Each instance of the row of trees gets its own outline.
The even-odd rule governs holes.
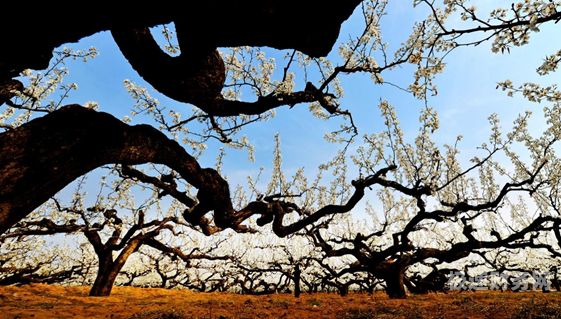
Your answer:
[[[319,210],[342,206],[338,202],[349,203],[364,195],[365,187],[373,187],[381,206],[364,206],[372,221],[362,222],[352,215],[334,215],[310,225],[285,240],[271,238],[265,230],[256,235],[259,218],[246,226],[250,234],[241,237],[232,233],[217,235],[211,240],[200,238],[209,230],[193,226],[180,217],[183,213],[180,201],[164,198],[187,195],[178,191],[173,174],[164,171],[145,186],[136,182],[151,179],[144,172],[127,166],[104,167],[97,198],[91,200],[85,190],[86,178],[80,180],[70,202],[66,205],[55,198],[0,237],[4,245],[26,245],[33,236],[60,234],[80,234],[92,255],[76,265],[67,257],[65,270],[61,272],[51,269],[48,277],[63,281],[86,271],[98,269],[90,295],[108,295],[119,274],[135,251],[144,257],[135,258],[148,264],[125,272],[126,276],[121,282],[132,284],[137,277],[150,277],[164,287],[182,286],[205,291],[238,289],[245,293],[290,291],[298,281],[306,291],[336,290],[345,295],[350,288],[371,291],[383,286],[390,297],[404,297],[407,289],[413,292],[443,291],[451,273],[478,266],[480,271],[543,272],[557,265],[561,252],[560,219],[557,215],[557,161],[554,151],[557,138],[553,126],[536,139],[526,130],[529,114],[520,115],[512,132],[499,134],[499,122],[491,116],[491,146],[482,145],[487,157],[474,160],[471,166],[460,169],[458,144],[441,149],[431,140],[437,129],[437,116],[430,108],[422,114],[419,132],[414,145],[405,142],[392,107],[383,101],[381,106],[388,128],[381,135],[367,136],[359,152],[379,161],[360,166],[360,170],[374,174],[348,183],[346,177],[347,163],[339,157],[321,168],[333,172],[329,188],[316,187],[322,180],[321,175],[309,183],[302,171],[291,177],[284,176],[279,142],[275,151],[274,171],[268,188],[279,187],[292,196],[277,195],[295,212],[285,219],[293,225],[298,223],[297,216],[315,216],[308,211],[320,206]],[[512,179],[501,184],[496,180],[507,172],[506,164],[492,161],[502,153],[510,157],[513,169]],[[20,276],[19,283],[43,280],[38,270],[16,260],[13,265],[30,272],[28,277]],[[531,146],[528,151],[535,160],[532,166],[520,161],[522,151],[512,152],[518,142]],[[239,188],[234,197],[242,208],[251,197],[260,196],[256,191]],[[379,169],[380,163],[389,163],[391,158],[399,159],[399,165],[392,165]],[[139,198],[138,193],[150,193],[146,198]],[[39,268],[46,264],[35,261]]]
[[[548,101],[544,110],[545,128],[537,135],[529,129],[530,113],[520,114],[509,131],[503,132],[498,116],[490,115],[490,135],[467,165],[460,154],[461,137],[446,145],[435,142],[440,120],[435,110],[427,105],[431,95],[438,92],[432,80],[444,69],[444,58],[455,49],[492,41],[493,52],[504,52],[528,42],[530,34],[561,19],[561,2],[525,1],[492,11],[484,18],[464,1],[445,1],[441,7],[431,1],[414,1],[430,11],[427,19],[415,25],[406,43],[391,53],[380,32],[387,5],[385,1],[351,1],[333,5],[311,2],[292,14],[291,5],[268,1],[239,9],[222,3],[213,13],[229,21],[231,13],[250,18],[238,34],[228,34],[211,27],[208,34],[194,36],[190,19],[159,13],[145,13],[129,24],[115,16],[104,17],[98,25],[69,30],[55,26],[52,40],[36,42],[42,51],[100,30],[108,30],[134,69],[158,91],[176,100],[195,106],[187,117],[179,110],[167,110],[141,86],[129,81],[125,85],[134,100],[133,115],[148,114],[151,125],[130,125],[96,109],[98,105],[67,105],[63,102],[76,86],[62,83],[67,70],[62,67],[69,58],[90,59],[97,52],[61,50],[44,73],[24,69],[42,64],[45,56],[0,56],[0,124],[4,132],[0,134],[0,231],[2,282],[7,284],[28,282],[93,281],[91,296],[108,295],[121,272],[121,283],[136,283],[143,277],[156,276],[162,286],[182,286],[206,291],[236,289],[248,293],[296,290],[316,291],[334,289],[344,294],[351,288],[371,291],[382,285],[390,297],[405,298],[407,289],[413,292],[442,291],[447,274],[470,267],[517,272],[557,266],[561,251],[561,221],[558,196],[561,172],[557,152],[561,129],[561,94],[555,86],[542,87],[531,82],[518,86],[507,80],[498,84],[508,95],[521,94],[532,102]],[[289,177],[283,172],[279,138],[267,184],[258,175],[234,190],[221,173],[222,155],[213,169],[200,167],[198,157],[209,140],[216,139],[229,146],[252,148],[240,134],[245,126],[270,119],[275,109],[309,102],[311,111],[320,118],[344,121],[340,129],[326,134],[329,140],[343,145],[335,157],[320,166],[316,178],[301,170]],[[377,133],[361,136],[350,109],[341,108],[342,89],[339,76],[368,72],[376,85],[386,84],[382,75],[408,63],[414,67],[411,83],[401,88],[422,102],[417,135],[407,139],[390,102],[383,99],[378,106],[385,126]],[[341,44],[337,62],[315,57],[327,53],[341,24],[359,3],[364,22],[362,31]],[[38,235],[74,234],[83,245],[71,244],[70,254],[58,255],[49,248],[39,252],[31,248]],[[259,45],[296,49],[287,53],[284,67],[267,58],[261,49],[237,47],[218,51],[218,46]],[[325,36],[307,37],[285,32],[274,25],[288,14],[308,16],[313,20],[295,19],[292,28],[312,31]],[[161,50],[147,27],[174,20],[177,43],[169,27],[162,28],[168,43]],[[557,71],[561,51],[548,56],[537,72],[542,75]],[[363,222],[349,214],[354,209],[369,212],[370,220]],[[193,4],[193,10],[208,14],[210,7]],[[55,194],[73,181],[73,192]],[[467,25],[449,26],[456,16]],[[127,268],[127,261],[134,260],[142,266]],[[263,27],[275,36],[263,39]],[[259,30],[251,21],[265,24]],[[49,101],[55,91],[61,96]],[[21,71],[25,78],[14,79]]]

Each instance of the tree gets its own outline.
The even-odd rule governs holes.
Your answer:
[[[82,234],[91,246],[97,258],[97,274],[90,292],[90,296],[109,296],[117,277],[132,254],[138,251],[143,246],[148,246],[170,257],[179,259],[186,263],[198,259],[221,260],[229,260],[229,256],[217,256],[196,247],[187,252],[170,244],[166,244],[162,232],[166,231],[178,237],[190,229],[176,217],[177,205],[171,205],[168,212],[162,212],[154,205],[157,200],[157,191],[135,208],[132,189],[135,184],[125,180],[118,180],[111,181],[111,175],[102,178],[101,187],[93,206],[88,207],[86,203],[87,194],[81,189],[85,181],[79,184],[70,206],[64,206],[56,199],[52,199],[52,205],[47,210],[46,217],[41,213],[31,216],[18,224],[0,238],[2,240],[32,236],[60,234]],[[125,216],[120,211],[126,208],[133,211],[132,216]],[[148,220],[143,209],[150,211],[150,215],[157,216]],[[108,193],[104,189],[109,188],[108,184],[112,184],[115,190]],[[70,275],[75,272],[74,267],[69,271]],[[34,267],[42,267],[44,263],[40,264]],[[209,250],[215,250],[218,245]]]
[[[4,156],[0,159],[2,190],[0,208],[0,232],[4,231],[73,180],[99,166],[111,163],[130,165],[149,162],[163,164],[173,169],[186,181],[199,190],[196,199],[181,198],[189,209],[186,218],[189,222],[202,226],[208,234],[228,228],[241,232],[248,230],[240,223],[254,215],[261,215],[260,224],[269,223],[276,219],[276,234],[284,237],[329,214],[350,210],[356,203],[355,199],[347,205],[325,209],[292,225],[284,226],[281,219],[292,209],[291,205],[268,196],[269,201],[254,202],[239,210],[233,209],[227,183],[214,169],[202,169],[197,161],[178,144],[153,128],[144,125],[129,126],[105,114],[83,109],[75,105],[52,110],[49,114],[1,134],[0,147]],[[183,20],[176,20],[179,46],[187,57],[172,58],[165,57],[145,29],[128,30],[119,24],[112,32],[125,55],[136,69],[154,85],[181,101],[192,103],[205,113],[190,118],[203,118],[228,142],[228,131],[237,131],[232,128],[224,129],[217,123],[217,119],[230,116],[255,115],[245,123],[258,120],[263,113],[284,105],[293,106],[300,103],[311,103],[331,116],[344,115],[351,122],[338,133],[356,133],[350,112],[339,108],[337,99],[340,94],[337,76],[365,71],[378,78],[382,72],[408,61],[416,49],[411,46],[398,51],[394,60],[385,59],[382,66],[364,54],[377,48],[386,52],[377,31],[380,18],[384,13],[385,3],[367,2],[362,7],[365,18],[364,32],[343,46],[343,64],[336,67],[321,59],[302,59],[305,66],[315,62],[322,75],[319,86],[307,81],[303,90],[293,91],[293,75],[287,71],[295,58],[295,53],[289,58],[282,80],[270,89],[272,83],[249,83],[234,74],[235,86],[255,88],[256,102],[239,102],[235,93],[232,100],[218,94],[224,83],[222,61],[215,49],[225,40],[219,32],[215,44],[209,36],[203,37],[201,47],[182,38],[179,34],[185,34]],[[359,2],[353,1],[335,6],[324,6],[326,16],[334,15],[333,25],[322,25],[327,30],[337,30],[340,24]],[[322,37],[294,36],[294,47],[312,55],[327,53],[326,46],[315,41],[326,38]],[[227,44],[269,44],[262,36],[262,28],[229,39]],[[37,98],[24,91],[9,92],[23,96],[23,104],[7,101],[12,109],[36,110]],[[286,12],[265,2],[264,7],[277,18],[268,20],[266,25],[274,25],[275,20]],[[270,46],[285,47],[289,40],[282,31],[279,44],[272,37]],[[12,76],[23,67],[16,63],[5,72],[7,77]],[[52,43],[39,42],[42,51],[65,40],[54,39]],[[172,88],[157,83],[169,80],[186,87]],[[203,216],[214,210],[214,226]],[[258,6],[254,8],[244,8],[250,15],[263,9]],[[326,43],[333,44],[332,33],[328,31]],[[141,48],[147,55],[137,56],[133,53]],[[176,76],[187,79],[168,77],[177,70],[183,70]],[[60,148],[60,142],[70,140],[74,142]],[[34,197],[23,196],[25,191],[34,192]],[[176,124],[168,129],[187,124],[188,120]],[[41,145],[40,148],[26,148],[22,145]],[[94,127],[106,127],[103,133],[96,131]],[[155,61],[143,60],[154,54]],[[173,92],[185,94],[189,96],[174,96]],[[60,173],[61,160],[66,168]],[[71,37],[62,39],[75,39],[74,30]],[[304,28],[311,25],[302,21]],[[158,75],[156,70],[167,70]],[[310,2],[310,12],[315,3]],[[199,76],[209,76],[200,80]],[[200,88],[197,83],[205,83]],[[223,11],[229,14],[236,11]]]

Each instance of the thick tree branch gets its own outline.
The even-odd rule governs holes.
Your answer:
[[[220,195],[229,198],[229,191],[226,183],[214,170],[201,168],[195,159],[187,153],[180,145],[152,127],[145,125],[130,126],[105,113],[92,111],[76,105],[70,105],[43,117],[34,120],[16,129],[0,134],[0,212],[0,233],[2,233],[51,197],[74,179],[100,166],[111,163],[118,163],[129,165],[149,162],[164,164],[178,172],[187,182],[199,189],[200,200],[213,200],[215,191],[221,189]],[[232,209],[230,203],[220,205],[222,210]]]
[[[258,115],[284,105],[292,106],[301,103],[318,101],[329,112],[333,114],[337,111],[337,106],[329,102],[326,94],[309,83],[304,91],[289,93],[272,93],[268,95],[259,96],[255,102],[231,100],[226,99],[221,93],[225,79],[225,70],[224,61],[215,47],[193,46],[185,48],[179,56],[172,57],[163,52],[146,27],[138,29],[131,29],[113,30],[112,33],[115,40],[133,68],[147,81],[153,85],[155,89],[175,100],[195,105],[209,115],[214,116]],[[181,45],[182,33],[178,25],[178,35]]]
[[[15,12],[26,12],[26,28],[16,28],[21,22],[21,17],[14,15],[6,15],[0,22],[0,40],[12,49],[0,51],[0,81],[19,75],[24,68],[45,69],[51,57],[53,49],[69,42],[74,42],[98,32],[115,29],[151,27],[160,24],[173,22],[185,29],[189,36],[189,47],[197,47],[268,46],[280,49],[290,48],[298,50],[315,57],[324,56],[330,51],[337,38],[341,23],[348,18],[361,0],[338,1],[330,4],[317,0],[298,1],[294,0],[280,1],[267,0],[256,2],[227,2],[215,0],[194,1],[180,5],[170,2],[160,3],[156,6],[138,7],[131,11],[129,7],[120,8],[101,6],[91,6],[86,14],[75,12],[70,14],[61,12],[57,7],[42,5],[30,7],[22,3],[13,3],[11,9]],[[43,22],[46,16],[50,17],[48,25]],[[291,23],[286,23],[286,19],[290,19]]]

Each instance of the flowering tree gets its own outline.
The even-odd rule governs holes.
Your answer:
[[[79,184],[70,204],[66,207],[56,199],[12,228],[0,238],[4,241],[12,239],[59,234],[80,234],[84,236],[97,257],[97,274],[90,293],[91,296],[108,296],[117,277],[131,256],[143,246],[148,246],[164,255],[179,259],[188,264],[192,260],[206,259],[213,260],[229,260],[229,256],[217,256],[209,251],[217,249],[218,244],[204,251],[202,247],[195,247],[188,251],[174,246],[173,242],[181,239],[183,246],[189,241],[187,236],[194,231],[179,220],[178,207],[172,204],[165,213],[158,204],[157,191],[141,203],[135,204],[133,190],[135,184],[128,180],[111,180],[111,174],[100,181],[101,188],[92,206],[87,205],[87,195],[83,190],[84,178]],[[42,277],[28,275],[30,282],[38,281]],[[131,210],[132,214],[123,214],[121,210]],[[70,277],[77,266],[67,271]],[[43,262],[34,267],[43,267],[47,265]],[[163,234],[168,231],[174,240]],[[147,217],[144,211],[150,212]],[[107,192],[108,188],[115,190]],[[63,277],[61,273],[58,277]]]
[[[412,266],[422,264],[429,266],[452,263],[466,258],[473,253],[502,248],[513,250],[525,248],[541,250],[553,257],[561,257],[558,247],[551,240],[552,230],[557,230],[561,218],[545,205],[541,207],[540,214],[531,219],[524,202],[533,201],[539,203],[547,192],[551,191],[550,185],[558,185],[558,177],[549,173],[557,164],[556,160],[548,165],[550,159],[556,159],[555,150],[558,140],[556,112],[548,113],[548,121],[552,124],[541,137],[532,137],[527,129],[527,113],[516,119],[514,130],[505,135],[499,132],[499,123],[496,117],[491,116],[491,137],[481,147],[485,155],[474,157],[470,167],[462,169],[458,159],[460,138],[452,145],[446,145],[441,149],[430,137],[438,129],[438,118],[432,109],[427,109],[420,116],[421,127],[414,143],[406,143],[394,112],[388,103],[382,102],[380,106],[385,117],[387,131],[367,137],[355,160],[365,173],[377,171],[377,167],[395,163],[386,175],[394,178],[380,177],[374,185],[379,186],[378,197],[384,213],[375,230],[366,233],[355,231],[326,239],[322,229],[311,230],[310,235],[316,245],[322,249],[326,257],[351,255],[357,260],[340,272],[367,272],[385,280],[387,293],[392,297],[405,297],[405,284],[410,282],[405,273]],[[513,151],[518,141],[526,144],[533,163],[524,163],[521,159],[522,153]],[[520,221],[519,225],[505,222],[509,217],[503,216],[508,208]],[[506,164],[494,160],[502,153],[511,160],[512,171],[506,168]],[[520,202],[511,200],[514,193],[522,193],[525,199]],[[509,180],[501,185],[498,180]]]

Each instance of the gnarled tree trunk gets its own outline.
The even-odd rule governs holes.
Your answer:
[[[386,292],[389,297],[397,299],[402,299],[406,298],[406,292],[405,288],[404,275],[405,269],[396,265],[394,267],[390,266],[385,274],[384,274],[383,278],[386,284]]]
[[[99,264],[96,278],[92,287],[89,293],[90,296],[109,296],[111,292],[114,283],[120,269],[116,269],[113,259],[110,253],[103,256],[98,256]]]
[[[111,245],[100,246],[98,240],[91,241],[92,236],[87,237],[92,243],[98,257],[99,265],[97,275],[89,294],[91,296],[109,296],[111,292],[116,279],[119,273],[132,253],[136,251],[143,243],[144,237],[138,237],[132,240],[124,247],[115,260],[113,258],[112,254],[114,250]]]

